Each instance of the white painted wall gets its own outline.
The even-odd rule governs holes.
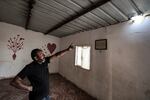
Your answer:
[[[54,43],[58,46],[57,47],[55,51],[59,51],[59,46],[60,38],[55,37],[53,36],[47,35],[43,35],[43,33],[36,32],[28,30],[25,30],[24,28],[13,25],[0,22],[0,53],[1,51],[0,60],[0,78],[12,77],[16,75],[24,66],[32,61],[30,54],[32,50],[33,49],[37,48],[41,48],[46,44],[50,42],[50,43]],[[13,60],[12,57],[13,52],[7,48],[8,41],[10,37],[14,37],[19,34],[21,37],[25,38],[24,45],[24,49],[21,50],[17,52],[17,55],[16,60]],[[57,59],[50,64],[49,65],[49,69],[50,73],[58,72],[58,59]]]
[[[129,21],[124,23],[119,24],[107,27],[105,30],[105,28],[101,28],[96,30],[85,32],[80,33],[66,37],[62,38],[61,41],[61,49],[63,49],[68,45],[71,43],[75,43],[77,45],[83,45],[87,44],[92,46],[91,63],[91,70],[89,71],[84,70],[80,68],[74,66],[74,51],[71,52],[67,54],[60,59],[60,63],[59,72],[64,76],[73,82],[78,86],[90,94],[98,98],[98,100],[150,100],[150,52],[149,54],[150,48],[150,19],[146,18],[141,24],[134,24]],[[108,40],[108,49],[107,51],[103,51],[100,53],[94,49],[94,43],[96,39],[100,39],[103,38],[107,38]]]
[[[150,51],[150,27],[149,29],[150,23],[150,19],[146,18],[141,24],[135,24],[137,23],[132,24],[129,22],[124,23],[112,26],[108,28],[108,33],[107,37],[109,41],[109,46],[110,62],[112,69],[112,96],[113,100],[150,100]]]
[[[107,58],[108,60],[108,51],[102,51],[100,54],[100,52],[95,50],[95,40],[97,39],[106,38],[106,31],[103,27],[103,29],[100,29],[92,31],[79,33],[77,34],[62,38],[61,41],[61,49],[63,49],[67,47],[70,43],[73,43],[77,45],[89,45],[92,47],[91,50],[91,70],[85,70],[74,66],[75,52],[76,51],[72,51],[65,55],[60,59],[60,63],[59,72],[68,79],[87,92],[100,100],[108,100],[110,96],[109,97],[111,90],[111,73],[108,63],[109,65]]]

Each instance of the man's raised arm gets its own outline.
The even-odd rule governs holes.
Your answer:
[[[54,58],[57,58],[62,56],[68,51],[72,51],[70,50],[74,49],[74,46],[71,44],[68,48],[54,54],[55,55],[50,56],[50,60]]]

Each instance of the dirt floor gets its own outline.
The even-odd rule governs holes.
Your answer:
[[[96,100],[96,99],[90,96],[86,93],[80,89],[79,88],[69,81],[65,79],[65,78],[58,74],[51,74],[50,77],[50,94],[51,100]],[[9,83],[11,79],[3,79],[5,80],[0,80],[0,100],[28,100],[28,93],[25,91],[20,90],[13,87],[9,85]]]

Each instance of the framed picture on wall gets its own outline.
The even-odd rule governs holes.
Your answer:
[[[98,39],[100,40],[95,40],[95,49],[98,50],[107,50],[107,39]]]

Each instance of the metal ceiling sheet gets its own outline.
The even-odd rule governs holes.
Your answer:
[[[71,30],[73,31],[67,29],[64,25],[63,27],[59,28],[59,29],[52,32],[51,34],[58,37],[62,37],[73,34],[80,31],[75,30]]]
[[[56,0],[57,2],[69,8],[70,9],[71,9],[76,12],[80,11],[81,9],[82,11],[82,7],[77,4],[71,0]]]
[[[43,18],[44,19],[40,19],[37,21],[37,24],[36,23],[36,21],[34,21],[34,25],[37,25],[38,25],[38,23],[40,23],[43,21],[40,21],[45,19],[44,16],[46,16],[50,18],[48,22],[52,24],[48,26],[50,27],[49,28],[53,27],[54,25],[62,21],[63,19],[64,21],[66,17],[67,19],[70,15],[71,14],[67,14],[69,13],[59,8],[51,6],[52,5],[44,2],[46,1],[40,1],[40,0],[35,3],[38,3],[34,6],[34,10],[31,12],[35,12],[31,14],[35,15],[35,13],[43,13],[39,15],[41,16],[44,15]],[[62,4],[58,4],[58,1],[52,3],[55,3],[60,6],[64,8],[62,9],[67,9],[68,11],[68,8],[70,12],[70,10],[72,11],[74,10],[70,9],[69,9],[70,8]],[[32,19],[33,20],[36,20],[36,15],[35,18],[33,16]],[[71,25],[73,27],[77,27],[75,26]],[[40,27],[44,27],[46,26],[42,26]],[[33,22],[29,23],[32,24],[32,23]],[[45,30],[46,31],[49,29]],[[32,26],[31,24],[30,26]]]
[[[86,28],[93,28],[91,29],[95,28],[90,24],[84,21],[79,18],[77,19],[76,19],[72,22],[79,23],[79,25],[84,26]]]
[[[61,38],[62,37],[66,36],[80,32],[83,32],[81,30],[77,30],[68,32],[69,31],[63,31],[66,29],[61,28],[59,29],[52,32],[51,31],[51,35],[53,35]],[[87,31],[89,30],[84,30]]]
[[[137,6],[143,13],[149,10],[150,10],[150,0],[133,0]]]
[[[82,28],[80,28],[76,26],[75,26],[72,24],[68,25],[67,23],[65,26],[72,28],[76,30],[82,30]]]
[[[26,13],[28,13],[24,10],[27,10],[26,4],[27,3],[19,0],[12,0],[14,1],[8,0],[0,0],[0,19],[1,21],[17,25],[24,27],[26,18]]]
[[[117,19],[113,18],[111,15],[99,8],[97,8],[92,11],[91,12],[101,18],[102,18],[107,21],[111,24],[113,24],[117,23]]]
[[[137,13],[128,0],[112,0],[112,1],[92,11],[82,16],[75,20],[82,25],[83,25],[84,22],[84,26],[89,28],[90,25],[90,29],[97,28],[97,27],[106,26],[120,22],[122,22],[128,20],[129,18]],[[83,3],[84,0],[80,1],[70,0],[68,1],[73,1],[75,3],[76,7],[81,8],[83,8],[89,5],[90,5],[90,0],[86,0],[89,2],[85,2]],[[60,37],[64,36],[65,35],[61,34]],[[96,2],[94,1],[93,1],[91,2]],[[61,29],[60,27],[59,31]],[[56,0],[58,1],[60,0]],[[73,22],[75,22],[74,20]],[[123,4],[125,5],[122,5]],[[108,21],[110,22],[107,22]]]
[[[82,0],[84,1],[80,0],[82,1],[77,0],[79,1],[75,0],[77,1],[73,0],[55,0],[58,2],[70,9],[74,11],[76,12],[74,13],[78,12],[91,4],[88,0]],[[96,21],[87,14],[88,15],[86,15],[81,18],[79,18],[83,23],[84,25],[85,23],[93,27],[95,27],[96,25],[96,27],[100,25],[100,24],[96,22],[98,21]],[[82,25],[81,27],[83,27]]]
[[[86,29],[86,26],[83,25],[78,22],[76,21],[78,20],[73,20],[75,21],[72,21],[66,24],[69,25],[67,24],[71,25],[81,28],[82,30]]]
[[[87,25],[92,27],[95,28],[98,26],[99,26],[99,24],[83,16],[79,17],[78,19],[87,24]]]
[[[49,5],[60,10],[61,11],[68,13],[68,15],[73,15],[75,12],[67,7],[61,4],[54,0],[38,0]]]
[[[119,3],[118,0],[112,0],[113,4],[115,4],[115,6],[116,6],[126,15],[130,17],[131,17],[137,14],[137,13],[131,4],[132,3],[128,0],[119,0]]]
[[[91,5],[91,2],[88,0],[69,0],[77,4],[83,8],[85,8]]]
[[[99,24],[96,26],[108,26],[109,24],[109,22],[108,22],[104,19],[99,16],[98,16],[95,14],[90,12],[84,15],[86,16],[86,17],[92,20],[97,23]]]
[[[32,15],[30,23],[31,28],[32,27],[32,23],[33,21],[35,26],[36,24],[39,25],[37,24],[41,23],[45,24],[42,26],[40,27],[47,27],[44,25],[49,25],[48,26],[49,28],[53,26],[59,22],[64,19],[65,18],[63,18],[59,16],[56,15],[58,14],[53,13],[49,13],[49,12],[42,10],[44,11],[38,10],[32,10]],[[45,32],[47,30],[46,28]]]
[[[109,3],[109,2],[104,5],[103,5],[100,8],[112,16],[113,18],[117,19],[119,22],[122,22],[126,20],[120,13],[120,12],[118,12],[118,10],[114,7],[111,5],[112,3]],[[119,10],[120,11],[120,10]]]
[[[34,9],[36,10],[41,9],[42,11],[45,10],[45,12],[49,13],[53,13],[57,15],[56,16],[64,17],[64,18],[68,17],[68,14],[65,12],[53,7],[50,5],[40,1],[36,2],[36,5],[34,6],[35,8]]]
[[[56,36],[61,37],[76,33],[77,32],[94,29],[101,27],[103,27],[122,22],[127,20],[134,15],[138,13],[137,9],[144,13],[150,10],[150,0],[131,0],[120,0],[111,0],[111,1],[75,19],[58,28],[50,33],[48,34]],[[80,12],[86,8],[89,7],[96,2],[101,0],[35,0],[35,5],[34,3],[33,8],[31,11],[31,15],[28,28],[32,30],[45,33],[46,32],[54,27],[60,23],[61,23],[71,17],[78,14]],[[0,21],[1,21],[17,25],[24,27],[27,22],[27,17],[29,13],[29,4],[29,0],[0,0]],[[132,1],[133,2],[135,3],[133,7]],[[9,16],[8,14],[9,11]]]

